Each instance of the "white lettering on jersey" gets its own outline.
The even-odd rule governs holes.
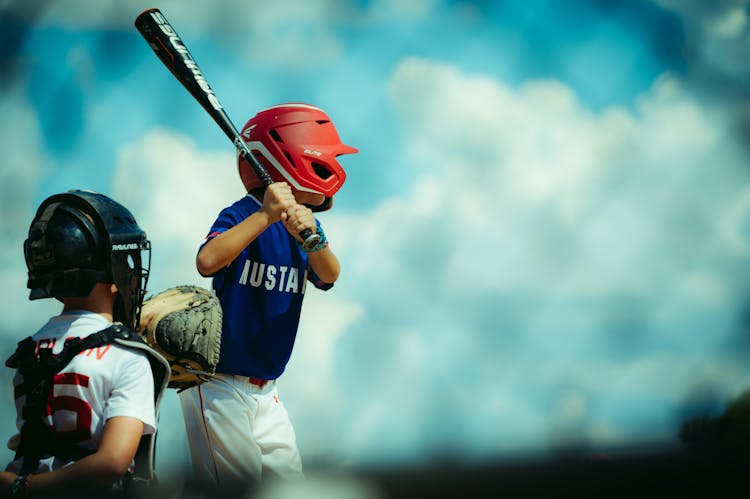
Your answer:
[[[276,273],[276,267],[272,265],[268,265],[265,286],[266,290],[271,290],[275,287],[276,279],[275,275]]]
[[[246,260],[239,278],[239,284],[252,286],[257,288],[262,286],[269,291],[276,290],[280,292],[291,293],[304,294],[307,275],[306,269],[300,287],[300,273],[298,268],[286,266],[279,266]]]
[[[279,267],[279,269],[280,274],[279,279],[279,291],[285,291],[282,289],[282,285],[285,279],[286,273],[288,269],[288,267],[284,266]]]
[[[298,283],[299,273],[297,268],[293,267],[289,269],[289,277],[287,281],[286,287],[284,291],[289,292],[298,293]]]
[[[265,265],[264,263],[251,262],[250,260],[246,260],[243,270],[238,283],[245,285],[248,284],[248,274],[250,274],[249,279],[250,286],[259,287],[262,281]]]

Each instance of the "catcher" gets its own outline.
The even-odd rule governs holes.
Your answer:
[[[167,384],[169,367],[165,359],[145,344],[135,332],[149,273],[150,245],[145,234],[125,207],[103,195],[87,191],[71,191],[49,197],[40,206],[32,222],[24,248],[31,300],[53,297],[63,303],[61,313],[53,317],[33,335],[23,340],[5,365],[17,370],[14,381],[18,433],[11,438],[7,446],[16,453],[14,459],[0,475],[0,495],[11,497],[62,497],[74,490],[76,496],[109,497],[132,491],[134,485],[153,480],[154,442],[161,396]]]

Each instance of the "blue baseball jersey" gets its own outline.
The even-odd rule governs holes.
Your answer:
[[[291,355],[297,333],[303,299],[308,279],[318,288],[328,290],[334,285],[320,281],[308,265],[308,256],[280,222],[275,222],[259,235],[231,264],[214,274],[211,284],[222,305],[223,320],[221,349],[217,372],[266,379],[276,379],[282,374]],[[261,207],[261,203],[249,194],[220,212],[203,244],[241,222]]]

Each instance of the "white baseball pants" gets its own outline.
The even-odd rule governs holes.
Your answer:
[[[256,482],[268,476],[274,476],[284,479],[299,479],[304,477],[294,431],[285,408],[279,398],[276,383],[272,381],[262,387],[252,384],[248,377],[220,374],[216,374],[212,379],[200,385],[181,392],[179,396],[183,413],[195,477],[200,483],[222,485]]]

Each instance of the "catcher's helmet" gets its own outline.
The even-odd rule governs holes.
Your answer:
[[[118,295],[115,302],[114,319],[131,328],[137,328],[150,267],[150,242],[131,214],[125,207],[104,195],[90,191],[73,190],[51,196],[42,202],[30,226],[28,239],[24,242],[24,253],[28,270],[28,280],[27,287],[31,290],[29,299],[79,297],[87,297],[96,283],[115,283],[118,289]]]
[[[241,133],[249,148],[262,165],[266,168],[274,181],[285,181],[296,191],[310,192],[324,195],[326,199],[323,204],[317,207],[310,207],[315,211],[322,211],[331,208],[333,195],[338,191],[345,181],[346,173],[336,159],[338,155],[356,153],[357,149],[342,143],[332,121],[323,110],[308,104],[298,103],[287,103],[271,107],[259,112],[245,124]],[[241,179],[248,192],[263,185],[245,159],[238,155],[238,166]]]

